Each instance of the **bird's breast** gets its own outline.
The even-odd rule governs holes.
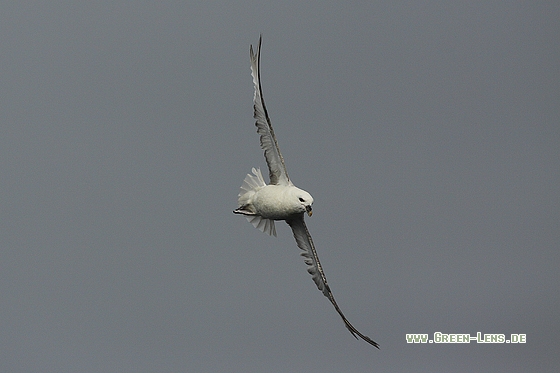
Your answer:
[[[294,204],[293,197],[290,190],[291,186],[267,185],[257,192],[253,200],[253,204],[258,214],[264,218],[276,220],[284,220],[295,214],[300,213],[298,204]]]

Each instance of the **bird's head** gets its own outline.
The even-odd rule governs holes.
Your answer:
[[[295,199],[296,197],[298,207],[298,211],[303,212],[307,212],[308,216],[312,216],[312,211],[313,197],[307,192],[298,188],[296,188],[296,192],[294,194]]]

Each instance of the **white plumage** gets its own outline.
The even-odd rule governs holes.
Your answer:
[[[238,196],[238,207],[233,213],[244,215],[254,227],[270,235],[276,236],[274,220],[285,220],[291,228],[295,239],[314,282],[318,288],[331,302],[349,330],[355,338],[360,338],[378,348],[378,344],[358,331],[346,318],[337,304],[330,289],[311,237],[304,221],[304,213],[312,215],[313,198],[309,193],[294,186],[289,178],[266,108],[262,94],[260,79],[260,50],[262,38],[260,37],[256,55],[251,45],[250,51],[252,75],[254,86],[254,116],[261,144],[269,170],[270,184],[266,184],[259,169],[252,168],[253,175],[248,174],[244,180]]]

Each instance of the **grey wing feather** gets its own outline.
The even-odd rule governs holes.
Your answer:
[[[307,270],[311,275],[318,288],[330,301],[344,322],[346,327],[356,339],[360,338],[377,348],[380,346],[374,341],[368,337],[360,333],[346,318],[336,302],[327,282],[327,280],[321,265],[311,237],[304,221],[303,213],[301,216],[290,220],[286,220],[292,229],[297,245],[303,251],[301,254],[304,258],[305,262],[308,266]]]
[[[254,117],[256,121],[257,132],[260,136],[261,147],[264,151],[265,158],[269,169],[270,184],[277,185],[291,185],[282,155],[281,155],[275,135],[270,121],[264,101],[260,81],[260,50],[262,37],[260,37],[256,55],[253,52],[253,47],[250,48],[251,68],[254,86]]]

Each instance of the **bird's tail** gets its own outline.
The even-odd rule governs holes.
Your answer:
[[[261,173],[260,169],[251,168],[253,175],[247,174],[240,189],[238,196],[238,208],[232,212],[244,215],[251,224],[256,228],[272,236],[276,236],[274,221],[270,219],[266,219],[256,214],[252,201],[255,194],[258,190],[266,186],[266,184]]]
[[[240,188],[238,196],[238,206],[241,207],[252,203],[252,198],[256,192],[256,191],[267,185],[266,184],[261,173],[260,169],[251,168],[254,175],[250,174],[247,174]]]

